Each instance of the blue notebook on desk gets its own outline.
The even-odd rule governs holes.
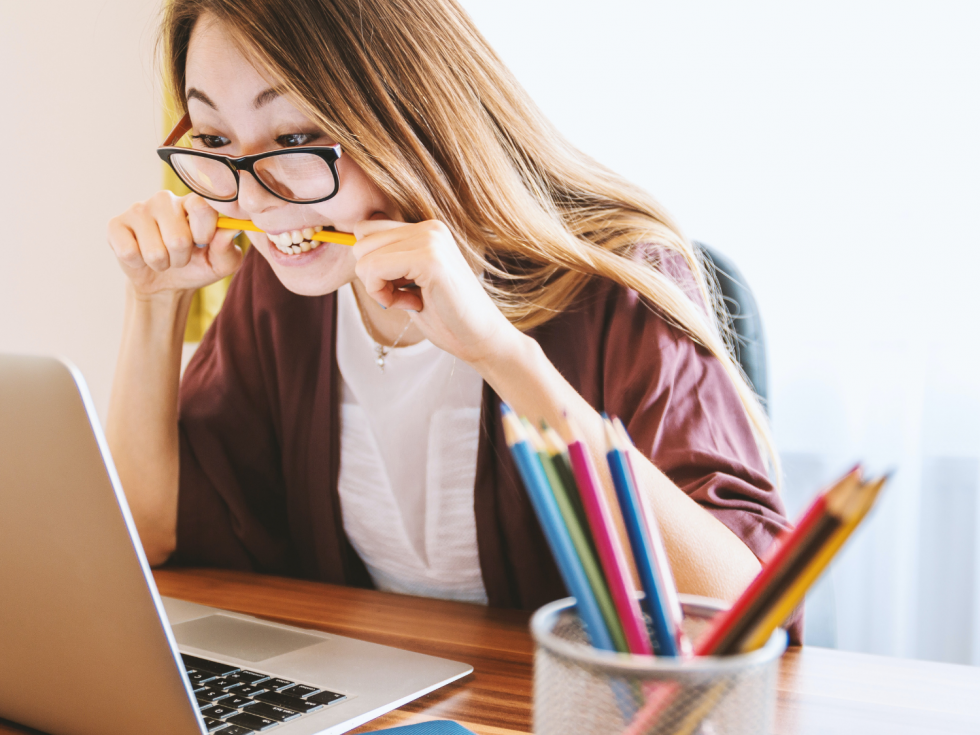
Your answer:
[[[452,721],[438,720],[426,722],[376,731],[376,735],[381,735],[382,733],[386,735],[475,735],[472,731]]]

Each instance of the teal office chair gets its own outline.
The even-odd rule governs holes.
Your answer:
[[[752,386],[761,399],[768,414],[769,409],[766,346],[761,318],[758,307],[750,288],[741,273],[731,260],[712,248],[696,241],[694,245],[706,255],[706,264],[715,271],[726,309],[730,315],[735,333],[735,356]]]

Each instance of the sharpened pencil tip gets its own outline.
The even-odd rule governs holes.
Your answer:
[[[542,436],[549,452],[552,456],[564,454],[567,450],[567,446],[561,437],[555,429],[542,422],[543,426],[542,432]]]
[[[515,413],[508,408],[507,412],[502,410],[502,417],[505,441],[509,447],[526,440],[525,432]]]
[[[615,417],[611,420],[624,447],[634,447],[635,445],[631,438],[622,421],[619,417]]]
[[[603,425],[606,442],[606,446],[607,452],[619,449],[618,444],[616,431],[612,422],[604,412],[603,414]]]
[[[555,428],[561,438],[566,445],[574,443],[577,439],[578,434],[574,423],[569,414],[567,409],[562,409],[561,418]]]

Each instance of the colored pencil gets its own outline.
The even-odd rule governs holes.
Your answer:
[[[827,491],[820,493],[805,513],[796,529],[780,539],[778,547],[770,554],[763,570],[774,569],[780,572],[767,575],[770,585],[782,589],[762,610],[757,610],[748,629],[736,642],[736,651],[743,652],[754,650],[766,644],[775,628],[785,622],[803,599],[807,590],[831,561],[847,539],[869,511],[887,478],[868,483],[860,482],[860,468],[857,467]],[[716,616],[713,626],[698,642],[697,653],[707,655],[734,651],[720,649],[719,643],[733,627],[731,622],[743,619],[760,597],[756,583],[762,577],[762,572],[727,613]],[[674,709],[689,706],[686,701],[674,701],[681,688],[666,689],[647,699],[622,735],[657,732],[651,729],[658,721],[671,722]],[[701,718],[706,717],[719,699],[710,692],[696,708]],[[825,516],[834,516],[839,522],[829,536],[820,534],[819,529],[825,526]],[[796,569],[791,574],[786,575],[787,569]]]
[[[675,656],[679,654],[676,631],[671,617],[666,609],[665,596],[654,568],[654,553],[642,514],[637,491],[628,470],[623,448],[612,424],[608,419],[604,419],[607,448],[606,456],[637,570],[645,595],[643,606],[652,621],[654,650],[658,655]]]
[[[560,476],[568,492],[569,498],[593,552],[598,557],[588,520],[585,513],[577,483],[570,461],[567,445],[555,429],[547,425],[542,420],[541,436]]]
[[[524,427],[509,406],[502,404],[501,409],[506,442],[511,451],[534,510],[553,555],[560,574],[570,594],[576,599],[579,616],[594,648],[615,651],[611,637],[562,518],[553,494],[550,489],[539,459],[528,441]]]
[[[568,488],[560,476],[552,457],[547,451],[544,441],[531,424],[522,418],[522,423],[532,447],[536,452],[575,550],[578,556],[616,650],[622,653],[632,652],[619,617],[608,586],[593,552],[589,547],[588,542],[570,501]]]
[[[325,229],[315,233],[311,239],[322,242],[352,246],[356,244],[356,239],[353,234],[329,230]],[[251,221],[218,216],[217,227],[221,229],[238,230],[257,232],[264,232]]]
[[[645,493],[641,492],[630,450],[635,446],[619,417],[613,417],[613,424],[622,442],[628,448],[625,452],[626,464],[634,485],[637,489],[643,520],[650,538],[654,561],[654,570],[660,582],[666,608],[673,622],[679,652],[681,656],[686,657],[693,655],[692,645],[683,628],[683,613],[674,578],[652,503]]]
[[[843,512],[844,522],[831,538],[808,563],[802,573],[796,576],[766,613],[744,639],[740,648],[743,652],[755,650],[765,645],[773,631],[785,622],[804,599],[807,591],[820,576],[870,510],[880,492],[887,480],[887,476],[862,485]]]
[[[562,428],[562,439],[568,448],[568,454],[585,513],[595,542],[597,551],[627,640],[630,654],[653,655],[653,649],[645,624],[625,552],[609,504],[587,450],[579,438],[572,421],[566,416]]]
[[[695,655],[722,655],[736,652],[742,638],[758,620],[764,604],[772,595],[772,591],[806,553],[808,549],[813,553],[814,540],[832,533],[835,522],[839,526],[839,519],[827,518],[828,503],[840,507],[861,484],[861,469],[857,467],[826,491],[819,494],[804,514],[796,528],[785,532],[776,541],[764,560],[762,569],[742,594],[728,610],[717,615],[695,646]]]

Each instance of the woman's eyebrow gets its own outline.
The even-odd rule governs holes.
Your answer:
[[[257,95],[257,96],[253,102],[253,108],[258,109],[281,96],[282,92],[280,88],[269,88]]]
[[[187,91],[186,95],[188,102],[193,99],[197,99],[213,109],[217,111],[217,105],[203,92],[195,88],[191,88]]]

